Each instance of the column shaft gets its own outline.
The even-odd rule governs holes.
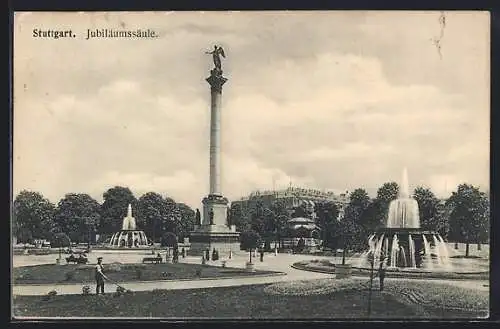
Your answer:
[[[211,94],[211,113],[210,136],[210,195],[221,195],[220,180],[220,167],[221,163],[220,158],[220,144],[221,138],[220,134],[221,130],[220,128],[221,122],[221,92],[212,87]]]

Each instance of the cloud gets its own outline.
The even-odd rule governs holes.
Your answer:
[[[222,106],[222,186],[224,194],[234,200],[256,189],[298,185],[343,191],[361,187],[373,192],[386,181],[399,181],[402,168],[408,166],[411,186],[424,185],[442,192],[445,179],[449,187],[463,181],[487,187],[489,179],[489,134],[488,41],[484,15],[449,13],[443,60],[439,60],[428,40],[439,27],[436,14],[350,12],[222,14],[205,13],[93,14],[31,14],[16,22],[14,94],[14,193],[25,188],[38,190],[54,201],[69,192],[85,192],[99,199],[105,190],[117,184],[127,184],[137,196],[151,190],[166,194],[197,208],[208,189],[208,161],[210,106],[210,89],[205,80],[211,66],[211,58],[203,53],[215,42],[222,44],[228,56],[223,65],[228,81],[224,87]],[[124,26],[157,28],[162,37],[156,40],[61,40],[56,43],[31,38],[30,29],[46,19],[51,19],[55,28],[70,25],[84,33],[86,27],[103,28]]]

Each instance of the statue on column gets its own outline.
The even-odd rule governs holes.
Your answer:
[[[201,215],[199,209],[196,209],[195,221],[196,225],[201,225]]]
[[[210,209],[209,214],[210,225],[214,225],[214,213],[212,209]]]
[[[221,56],[224,58],[225,58],[225,54],[223,48],[219,46],[215,45],[214,46],[214,50],[210,52],[206,52],[206,54],[210,54],[212,55],[215,68],[215,71],[218,73],[222,74],[221,61],[220,55]]]
[[[226,222],[227,226],[229,226],[230,228],[231,224],[231,208],[229,207],[227,207],[227,213]]]

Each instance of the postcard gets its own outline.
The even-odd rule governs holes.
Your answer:
[[[11,269],[12,319],[137,319],[366,320],[486,319],[489,315],[490,223],[490,14],[482,11],[188,11],[179,12],[15,12],[13,56]]]

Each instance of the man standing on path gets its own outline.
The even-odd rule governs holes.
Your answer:
[[[97,260],[97,264],[95,268],[96,289],[96,295],[100,294],[99,293],[99,289],[101,292],[101,294],[104,294],[104,279],[106,278],[103,272],[102,259],[102,257],[98,257]]]

